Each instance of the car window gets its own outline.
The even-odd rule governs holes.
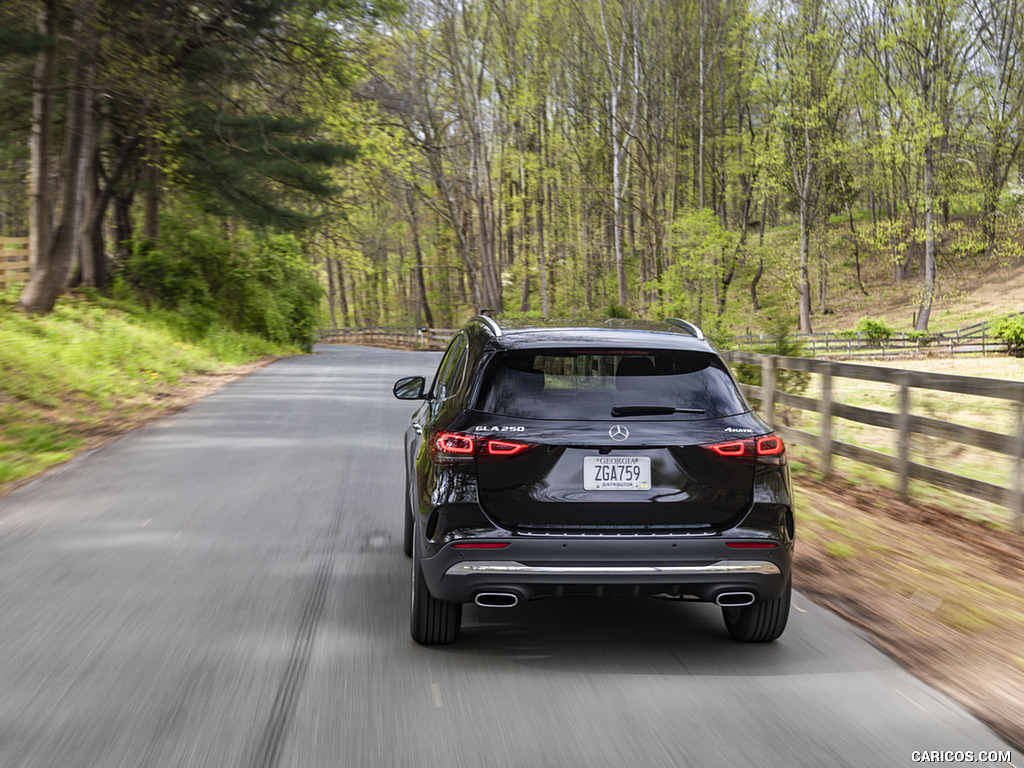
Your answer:
[[[466,355],[468,345],[464,336],[460,335],[453,340],[439,366],[433,388],[434,398],[438,401],[444,401],[458,390],[465,369]]]
[[[671,350],[635,350],[592,351],[538,350],[509,353],[495,360],[490,369],[479,399],[481,410],[500,415],[530,418],[601,420],[610,418],[612,406],[669,406],[698,412],[657,415],[658,419],[685,420],[721,417],[745,412],[749,409],[720,358],[712,353]]]

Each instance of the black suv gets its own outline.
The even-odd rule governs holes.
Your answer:
[[[451,643],[458,639],[463,603],[502,608],[539,597],[641,595],[718,603],[731,636],[741,641],[771,641],[783,634],[789,614],[794,527],[791,485],[783,441],[749,407],[726,366],[696,325],[672,317],[663,323],[624,321],[512,324],[476,316],[455,336],[446,350],[429,393],[424,376],[405,377],[393,386],[399,400],[422,400],[405,437],[406,487],[405,552],[412,557],[411,634],[421,644]]]

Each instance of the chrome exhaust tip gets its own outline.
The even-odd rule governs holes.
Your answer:
[[[474,602],[481,607],[496,608],[510,608],[516,606],[519,601],[519,597],[515,593],[505,592],[482,592],[475,596]]]
[[[739,607],[753,604],[756,600],[756,596],[750,592],[740,591],[742,592],[723,592],[716,596],[715,603],[720,606],[727,607]]]

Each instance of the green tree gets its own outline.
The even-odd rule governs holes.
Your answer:
[[[865,4],[859,10],[864,21],[874,32],[866,37],[863,52],[874,64],[877,72],[887,74],[882,80],[893,101],[901,109],[906,125],[903,135],[908,145],[906,149],[919,159],[922,179],[922,205],[924,213],[924,281],[921,306],[917,315],[916,330],[927,330],[936,289],[937,271],[936,242],[937,236],[935,219],[938,175],[937,170],[941,149],[962,92],[967,61],[973,59],[974,39],[973,31],[965,21],[961,4],[955,0],[929,0],[919,3],[902,0],[887,0],[877,6]]]
[[[839,32],[846,22],[823,0],[803,0],[793,3],[784,0],[765,11],[776,21],[771,33],[773,55],[771,59],[773,70],[766,78],[771,84],[779,141],[785,156],[786,186],[796,199],[800,225],[798,294],[799,298],[799,328],[802,333],[811,333],[810,247],[812,234],[822,212],[835,170],[835,159],[843,145],[842,128],[847,103],[841,75],[842,49]]]
[[[47,312],[68,283],[73,265],[80,263],[83,282],[106,285],[104,225],[113,202],[120,246],[132,238],[134,192],[143,188],[152,202],[155,189],[144,189],[142,168],[164,162],[170,180],[203,199],[210,209],[263,226],[297,228],[310,221],[300,210],[305,200],[337,193],[326,171],[353,155],[348,143],[323,134],[313,108],[318,92],[344,84],[346,55],[355,29],[391,8],[386,2],[363,3],[266,0],[215,0],[179,5],[121,0],[47,0],[39,6],[37,38],[46,42],[34,49],[32,167],[31,224],[33,274],[21,300],[27,311]],[[60,120],[65,137],[59,148],[51,138],[57,117],[52,95],[58,87],[69,96]],[[21,40],[36,7],[24,1],[10,11]],[[59,205],[55,202],[48,180],[55,176],[60,183]],[[93,94],[102,87],[104,101],[94,106]],[[83,238],[92,252],[79,260]],[[59,214],[51,227],[51,210]]]
[[[983,199],[982,203],[983,229],[986,240],[987,255],[991,257],[996,246],[999,198],[1018,159],[1023,135],[1019,129],[1024,110],[1024,24],[1019,0],[971,0],[969,6],[978,38],[977,56],[969,60],[968,91],[977,94],[972,105],[975,117],[967,126],[977,172],[982,185]]]

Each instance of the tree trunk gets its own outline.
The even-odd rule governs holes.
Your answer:
[[[702,210],[705,206],[705,72],[705,55],[706,13],[704,0],[700,0],[699,43],[698,88],[699,93],[698,136],[697,158],[698,194],[699,206]]]
[[[21,307],[28,313],[49,313],[68,284],[81,239],[89,139],[94,67],[95,35],[92,25],[95,9],[95,0],[78,0],[75,6],[72,36],[73,55],[71,63],[72,78],[69,89],[65,133],[65,143],[61,174],[62,187],[60,221],[46,251],[42,252],[19,299]],[[48,6],[47,12],[52,11],[54,6]]]
[[[337,291],[332,257],[328,256],[324,260],[325,269],[328,280],[328,290],[327,301],[330,318],[331,329],[339,329],[335,308],[335,304],[337,299]]]
[[[854,251],[857,286],[865,296],[869,295],[862,282],[861,267],[859,255],[859,242],[851,207],[848,200],[845,205],[851,232]]]
[[[763,275],[764,269],[764,258],[763,254],[764,238],[766,230],[767,208],[767,194],[762,197],[761,218],[759,229],[758,252],[758,267],[752,280],[750,288],[753,308],[754,312],[760,311],[759,301],[757,294],[757,286]]]
[[[122,261],[128,258],[134,237],[133,230],[133,222],[131,214],[134,198],[134,192],[130,190],[114,196],[114,231],[115,235],[114,252],[118,260]],[[99,287],[106,288],[106,257],[102,254],[96,254],[96,269]]]
[[[98,237],[102,243],[102,231],[98,231],[97,225],[89,216],[85,216],[82,223],[83,233],[79,246],[78,259],[80,278],[80,284],[89,287],[97,286],[96,275],[96,263],[93,257],[94,249],[94,240]],[[85,183],[85,196],[83,202],[83,211],[91,211],[99,194],[98,185],[97,153],[98,147],[96,132],[92,130],[87,151],[92,160],[87,169]]]
[[[434,327],[434,321],[427,297],[424,278],[424,269],[420,239],[418,219],[415,204],[415,200],[411,188],[406,188],[406,200],[408,211],[416,265],[416,283],[419,302],[427,327]]]
[[[809,272],[809,214],[807,201],[802,199],[800,205],[800,256],[799,279],[799,312],[800,332],[807,334],[812,333],[810,314],[811,310]]]
[[[934,151],[933,140],[928,140],[925,149],[924,178],[925,210],[925,281],[922,301],[915,326],[915,330],[927,332],[934,296],[937,271],[935,248],[934,198],[933,192],[934,170]]]
[[[52,81],[56,55],[53,47],[47,46],[37,54],[33,75],[33,106],[31,128],[29,236],[30,244],[30,270],[33,275],[44,268],[52,236],[52,201],[50,183],[52,147]],[[38,10],[37,27],[40,34],[49,37],[53,36],[56,11],[56,0],[47,0]]]
[[[159,237],[159,213],[161,196],[162,174],[159,164],[159,157],[160,149],[156,142],[151,142],[146,160],[144,164],[144,213],[142,238],[149,243],[156,244]]]
[[[536,185],[538,192],[538,198],[536,202],[536,215],[538,255],[538,268],[541,299],[541,312],[543,317],[548,317],[549,311],[548,249],[545,225],[545,194],[548,182],[544,174],[540,174]],[[539,111],[537,132],[539,144],[537,151],[540,160],[539,167],[546,167],[545,156],[547,141],[544,132],[544,121],[546,117],[546,101],[542,99]]]
[[[344,325],[348,325],[350,321],[354,322],[355,319],[351,311],[346,288],[344,262],[340,259],[335,259],[335,265],[337,284],[338,303],[341,316],[341,321]]]

